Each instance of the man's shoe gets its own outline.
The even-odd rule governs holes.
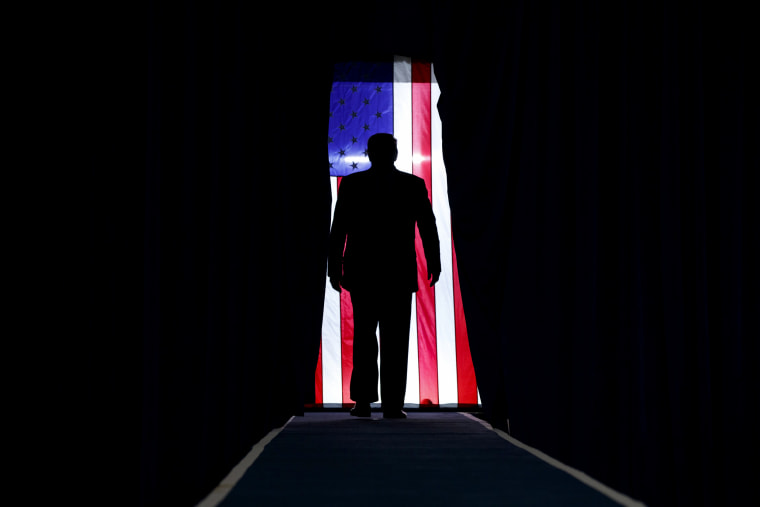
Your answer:
[[[407,413],[402,410],[398,410],[394,411],[384,412],[384,418],[397,419],[403,419],[407,418]]]
[[[351,409],[350,414],[351,416],[360,417],[371,417],[371,408],[369,403],[356,403],[353,409]]]

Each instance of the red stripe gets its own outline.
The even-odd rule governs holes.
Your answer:
[[[416,300],[420,387],[420,405],[430,404],[439,405],[435,307],[435,290],[428,285],[427,267],[420,235],[416,232],[416,248],[418,263],[418,281],[419,289],[416,295]],[[412,134],[413,156],[413,173],[425,180],[429,197],[432,201],[431,144],[431,127],[430,123],[431,113],[431,68],[429,63],[412,61]]]
[[[350,380],[353,367],[353,340],[354,334],[353,311],[350,295],[347,291],[342,290],[340,294],[341,350],[342,382],[342,403],[346,405],[351,405],[350,392]],[[339,189],[342,178],[338,176],[337,181],[337,188]]]
[[[452,264],[454,291],[455,333],[458,392],[458,404],[478,404],[476,379],[470,351],[465,316],[462,302],[454,241],[452,232]]]
[[[319,405],[323,405],[323,378],[322,355],[322,346],[320,341],[320,346],[317,365],[315,373],[315,404]]]

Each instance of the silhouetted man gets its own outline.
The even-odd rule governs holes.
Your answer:
[[[439,240],[433,212],[424,179],[397,170],[394,165],[398,152],[395,139],[389,134],[375,134],[368,139],[367,153],[371,163],[370,169],[344,177],[341,182],[331,230],[328,273],[332,287],[340,293],[341,287],[350,292],[354,322],[353,367],[350,384],[350,396],[355,402],[351,415],[362,417],[370,417],[370,403],[378,400],[377,337],[375,333],[378,326],[380,330],[380,379],[383,415],[387,418],[406,418],[403,406],[405,397],[412,293],[418,291],[417,262],[415,248],[415,223],[419,231],[428,268],[428,278],[431,288],[438,280],[441,269]]]

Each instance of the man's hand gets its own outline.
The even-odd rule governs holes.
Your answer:
[[[339,279],[335,277],[331,277],[330,279],[330,283],[331,285],[334,289],[335,290],[340,293],[342,289],[340,284],[340,280]]]
[[[433,287],[438,280],[440,275],[440,271],[436,272],[428,273],[428,280],[431,280],[430,287]]]

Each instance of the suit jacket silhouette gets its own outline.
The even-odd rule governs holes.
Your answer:
[[[393,167],[380,169],[372,167],[368,170],[344,177],[340,184],[330,237],[328,274],[332,280],[337,276],[345,290],[379,289],[404,290],[414,292],[418,291],[417,262],[415,247],[415,223],[419,229],[429,273],[440,273],[441,268],[439,240],[434,216],[424,180],[416,176],[399,171]]]

